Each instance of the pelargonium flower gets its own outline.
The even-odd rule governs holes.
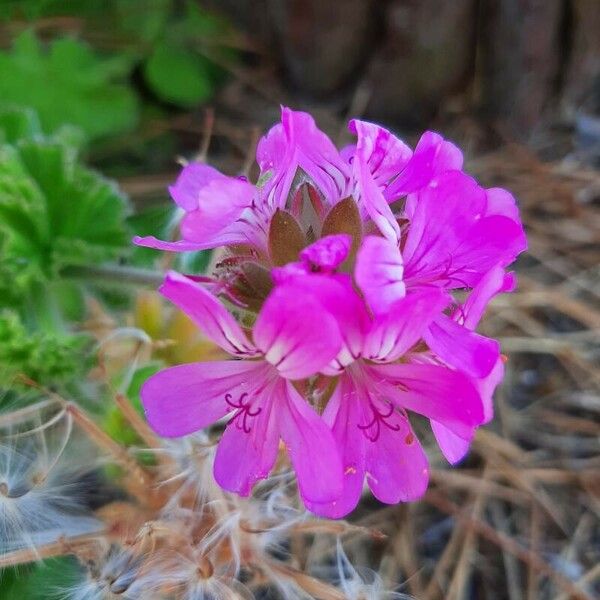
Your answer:
[[[282,120],[257,145],[260,177],[256,185],[196,163],[186,166],[170,193],[185,213],[181,225],[182,240],[170,243],[143,237],[137,243],[173,251],[218,248],[222,254],[213,274],[202,283],[171,273],[162,288],[163,294],[188,313],[206,334],[237,360],[175,367],[151,377],[141,395],[151,425],[162,435],[182,436],[231,415],[217,451],[215,478],[224,488],[247,495],[256,481],[267,476],[275,461],[280,439],[287,446],[305,504],[316,513],[336,518],[347,514],[358,503],[365,481],[377,498],[388,503],[418,499],[428,483],[428,460],[411,426],[409,412],[427,417],[443,454],[453,464],[466,454],[475,429],[492,418],[492,393],[504,374],[499,343],[474,331],[491,298],[514,288],[514,277],[505,270],[527,246],[514,198],[503,189],[484,189],[462,170],[462,154],[454,145],[432,132],[425,133],[413,151],[385,128],[354,119],[349,126],[358,141],[339,152],[308,114],[282,109]],[[229,303],[248,335],[221,302]],[[467,290],[466,300],[454,295]]]

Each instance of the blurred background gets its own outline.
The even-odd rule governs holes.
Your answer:
[[[141,443],[109,398],[114,388],[124,392],[138,410],[140,382],[162,366],[216,355],[181,314],[170,312],[152,291],[167,266],[202,274],[211,260],[207,251],[172,258],[130,245],[132,234],[171,236],[175,217],[165,188],[176,178],[181,158],[207,160],[228,174],[253,173],[253,152],[259,135],[278,118],[280,104],[310,111],[338,145],[349,142],[346,121],[352,116],[382,122],[413,144],[424,129],[435,129],[465,149],[468,170],[487,185],[507,187],[518,197],[531,249],[518,263],[519,291],[495,301],[482,332],[500,339],[508,359],[506,381],[497,395],[496,420],[479,433],[470,456],[458,469],[448,469],[439,456],[433,459],[432,487],[421,503],[386,508],[368,499],[352,517],[353,524],[375,528],[383,535],[353,549],[353,563],[377,573],[388,587],[421,599],[531,600],[599,597],[600,579],[600,0],[78,0],[0,0],[0,429],[7,424],[7,416],[37,402],[51,390],[80,403],[108,435],[129,448]],[[77,576],[79,567],[66,557],[47,563],[5,568],[0,579],[1,599],[51,598],[57,583]],[[85,510],[94,511],[119,496],[112,471],[104,467],[75,470]],[[15,565],[15,547],[0,542],[0,565]],[[0,452],[0,484],[11,468],[5,451]],[[303,545],[296,561],[302,565],[308,550]],[[0,519],[7,519],[0,488]]]

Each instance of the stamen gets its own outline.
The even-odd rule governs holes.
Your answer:
[[[400,431],[400,424],[392,424],[386,421],[395,413],[395,408],[393,404],[389,402],[388,406],[389,410],[385,413],[380,411],[375,405],[372,400],[369,400],[369,404],[373,414],[372,420],[366,425],[358,425],[358,428],[362,430],[366,438],[372,442],[376,442],[380,435],[381,431],[381,423],[383,425],[392,431]],[[370,435],[369,430],[374,427],[376,427],[374,433]]]
[[[228,421],[228,425],[235,422],[236,427],[246,433],[250,433],[251,429],[248,419],[250,417],[252,418],[258,416],[262,410],[262,407],[252,408],[252,404],[247,401],[249,394],[245,392],[240,395],[236,403],[233,399],[232,394],[226,393],[224,398],[227,404],[236,411],[232,418]]]

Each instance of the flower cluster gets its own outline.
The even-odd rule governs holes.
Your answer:
[[[227,177],[208,165],[193,163],[186,166],[169,192],[182,211],[181,240],[170,242],[138,237],[137,244],[177,252],[219,247],[223,253],[211,277],[196,278],[170,272],[161,288],[162,294],[189,315],[204,333],[234,359],[181,365],[160,371],[144,384],[142,398],[148,421],[158,434],[168,437],[184,436],[228,417],[214,460],[214,478],[225,489],[245,496],[274,468],[282,440],[296,474],[303,503],[316,514],[336,518],[348,514],[358,503],[365,480],[375,497],[388,504],[420,498],[428,485],[428,460],[410,424],[409,412],[427,417],[442,452],[452,464],[464,457],[476,428],[492,419],[492,393],[504,374],[498,342],[474,332],[491,298],[514,287],[514,276],[505,270],[527,246],[515,199],[503,189],[485,189],[462,170],[462,152],[436,133],[426,132],[413,150],[381,126],[358,120],[349,121],[357,143],[339,151],[308,114],[283,108],[281,121],[261,139],[256,152],[261,175],[255,185],[243,177]]]

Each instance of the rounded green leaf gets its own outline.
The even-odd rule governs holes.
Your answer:
[[[185,107],[191,107],[206,100],[212,94],[212,86],[209,76],[202,63],[191,53],[187,52],[184,48],[163,42],[157,45],[145,65],[144,74],[148,84],[156,95],[162,100]]]

